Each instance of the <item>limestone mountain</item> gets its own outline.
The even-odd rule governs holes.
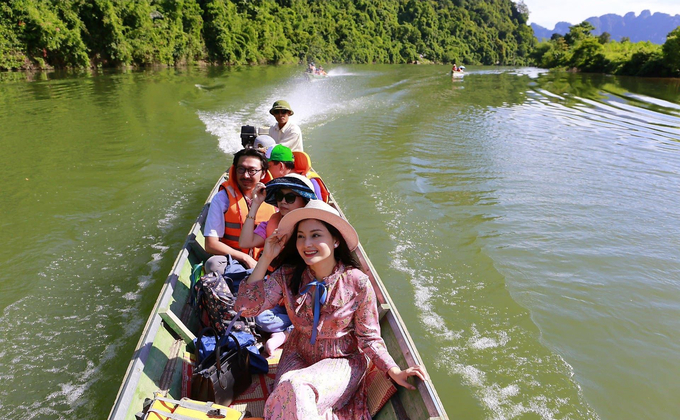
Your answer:
[[[672,15],[657,12],[653,14],[648,10],[644,10],[637,17],[633,11],[622,16],[614,14],[607,14],[597,17],[592,17],[585,19],[595,27],[592,35],[599,35],[605,32],[611,34],[611,39],[619,41],[624,37],[628,37],[631,42],[648,41],[657,44],[663,44],[666,40],[666,35],[680,25],[680,14]],[[565,22],[558,22],[554,29],[550,30],[534,23],[530,24],[537,39],[549,39],[555,33],[562,35],[566,34],[572,24]]]

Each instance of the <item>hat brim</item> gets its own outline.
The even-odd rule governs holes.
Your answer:
[[[296,179],[291,175],[273,179],[266,184],[266,191],[265,202],[276,207],[278,204],[275,197],[276,191],[282,188],[287,188],[295,192],[295,193],[308,200],[313,200],[318,199],[315,193],[313,185],[310,181],[306,180],[304,181]]]
[[[322,209],[305,207],[297,209],[291,211],[284,216],[280,222],[278,228],[279,233],[286,234],[289,238],[298,222],[308,219],[315,219],[323,221],[335,227],[340,232],[351,251],[355,250],[359,244],[358,236],[354,228],[343,218],[328,211]]]
[[[294,115],[294,111],[290,109],[279,107],[275,108],[270,109],[269,113],[272,115],[274,115],[274,111],[279,110],[284,110],[289,111],[291,116]]]

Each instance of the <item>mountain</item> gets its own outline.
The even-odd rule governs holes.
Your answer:
[[[680,15],[671,15],[663,13],[658,13],[651,14],[650,10],[643,10],[637,18],[634,12],[630,12],[622,16],[614,14],[608,14],[597,17],[591,17],[586,20],[596,28],[593,32],[594,35],[599,35],[607,31],[611,36],[612,40],[620,41],[622,37],[628,37],[631,42],[646,41],[650,41],[656,44],[661,44],[665,43],[667,34],[679,26],[680,26]],[[530,24],[537,39],[549,39],[555,33],[562,35],[566,34],[572,24],[565,22],[559,22],[552,31],[534,23]]]
[[[534,32],[535,37],[539,40],[546,39],[550,39],[553,33],[557,33],[563,35],[567,33],[572,24],[567,22],[558,22],[553,30],[550,30],[532,22],[530,25]]]

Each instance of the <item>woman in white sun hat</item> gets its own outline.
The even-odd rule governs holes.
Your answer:
[[[311,200],[305,207],[291,211],[283,217],[277,230],[266,239],[263,253],[248,280],[241,284],[235,310],[243,310],[243,316],[254,316],[273,307],[283,300],[294,328],[284,346],[272,394],[266,401],[264,415],[266,419],[311,419],[326,418],[370,420],[366,399],[366,390],[362,383],[367,369],[368,358],[382,371],[387,373],[396,383],[409,389],[415,388],[406,381],[410,375],[425,380],[424,367],[416,366],[401,370],[389,354],[381,335],[375,294],[367,275],[362,272],[352,252],[358,246],[358,237],[354,228],[329,205],[319,200]],[[266,281],[262,281],[270,264],[277,268]]]

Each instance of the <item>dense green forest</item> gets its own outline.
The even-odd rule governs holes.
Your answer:
[[[596,28],[590,23],[585,21],[571,27],[568,33],[563,36],[554,34],[550,41],[541,42],[530,55],[533,62],[540,67],[549,68],[571,68],[586,72],[615,74],[619,75],[680,77],[680,27],[672,31],[667,36],[666,41],[662,46],[646,41],[632,43],[624,38],[621,42],[611,41],[608,32],[595,37],[591,32]]]
[[[0,4],[0,69],[103,67],[160,64],[172,65],[200,62],[235,65],[244,64],[276,64],[309,62],[382,63],[442,62],[447,63],[525,65],[536,42],[531,29],[527,24],[528,11],[521,1],[518,6],[510,0],[30,0],[3,0]]]

